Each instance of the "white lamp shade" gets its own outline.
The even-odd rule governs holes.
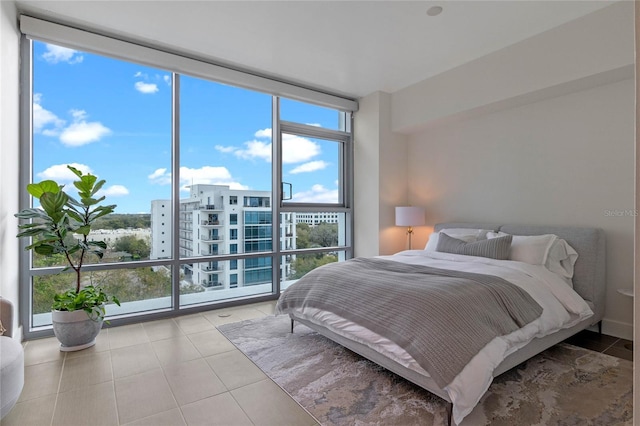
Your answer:
[[[402,206],[395,208],[395,222],[396,226],[419,226],[425,224],[425,212],[424,208],[420,207],[412,206]]]

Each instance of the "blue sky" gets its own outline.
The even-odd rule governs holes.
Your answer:
[[[34,41],[33,116],[34,149],[33,154],[34,181],[52,179],[69,184],[74,176],[65,168],[68,163],[107,181],[104,190],[110,204],[118,204],[117,213],[149,212],[151,199],[170,199],[171,159],[171,113],[172,85],[171,72]],[[194,183],[223,184],[238,189],[271,190],[271,96],[182,75],[180,87],[180,180],[182,197],[189,195],[185,186]],[[283,180],[293,183],[294,201],[337,202],[338,143],[283,134]],[[281,99],[282,119],[336,129],[339,114],[334,110]]]

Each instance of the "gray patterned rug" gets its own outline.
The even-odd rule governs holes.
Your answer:
[[[446,406],[444,401],[334,343],[301,324],[296,325],[294,334],[290,334],[290,322],[287,316],[270,317],[219,326],[220,331],[270,377],[324,425],[445,425]],[[632,362],[566,344],[559,344],[497,378],[473,412],[463,421],[462,425],[505,425],[632,425]]]

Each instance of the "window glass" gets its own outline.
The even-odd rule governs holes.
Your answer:
[[[342,251],[333,252],[310,254],[294,254],[282,256],[281,271],[281,292],[312,270],[326,264],[345,260],[345,253]]]
[[[342,143],[335,141],[303,137],[284,133],[282,137],[282,163],[283,193],[284,203],[304,203],[337,204],[341,203],[340,190],[340,172]]]
[[[180,76],[180,159],[181,163],[180,172],[180,257],[204,256],[231,253],[230,245],[243,238],[243,229],[228,227],[243,224],[238,221],[247,211],[262,211],[271,216],[271,142],[272,96],[261,93],[187,76]],[[245,247],[241,240],[240,248]]]
[[[193,305],[249,296],[272,293],[273,289],[271,272],[272,268],[271,264],[272,258],[270,256],[252,259],[223,261],[202,262],[193,264],[184,264],[181,271],[181,306]],[[245,263],[250,260],[249,266]]]
[[[156,267],[145,267],[88,272],[83,273],[84,280],[100,287],[109,294],[117,297],[121,303],[121,306],[111,304],[106,306],[106,312],[108,316],[131,314],[168,308],[172,307],[171,294],[171,266],[158,266]],[[62,273],[61,274],[45,275],[33,277],[32,311],[34,327],[51,325],[51,306],[54,294],[73,287],[74,279],[74,273]],[[188,286],[182,286],[181,290],[184,294],[199,290]]]
[[[280,116],[282,120],[304,124],[335,130],[344,130],[344,113],[337,110],[310,104],[285,98],[280,98]]]
[[[22,81],[23,87],[32,87],[31,100],[32,146],[24,146],[22,155],[33,160],[25,170],[32,171],[31,181],[57,180],[75,197],[69,164],[107,181],[98,196],[105,195],[107,204],[116,204],[116,213],[100,219],[88,239],[107,243],[103,259],[87,255],[84,264],[93,264],[92,272],[85,274],[83,284],[98,284],[119,298],[123,306],[108,305],[106,315],[114,317],[165,310],[273,293],[273,267],[280,267],[284,284],[290,282],[324,261],[343,260],[347,252],[346,219],[352,217],[344,204],[342,173],[347,168],[349,136],[338,131],[346,129],[346,113],[289,99],[280,99],[280,117],[273,117],[272,105],[278,98],[267,94],[41,42],[34,40],[31,59],[32,81]],[[30,254],[32,263],[22,271],[31,282],[31,301],[21,302],[21,309],[30,310],[33,327],[49,326],[52,294],[73,286],[73,276],[68,273],[53,274],[66,262],[62,256],[44,257]],[[340,212],[312,213],[290,212],[300,206],[281,204],[282,216],[273,218],[273,176],[280,173],[290,189],[290,203],[332,204]],[[272,165],[273,121],[281,119],[282,139],[281,153],[282,164]],[[312,255],[296,253],[298,249],[330,247],[326,253]],[[180,164],[174,170],[172,152],[179,152]],[[221,255],[238,255],[239,259],[221,260]],[[172,301],[172,295],[179,290],[180,301]],[[174,123],[181,133],[173,139]],[[175,182],[179,200],[172,199]],[[174,100],[174,85],[180,88]],[[289,250],[281,257],[277,250]],[[33,330],[24,330],[28,338]]]
[[[171,238],[159,238],[160,232],[170,220],[170,186],[157,184],[171,174],[171,145],[172,75],[166,71],[89,53],[67,49],[34,40],[33,47],[33,118],[32,123],[33,145],[33,181],[52,180],[65,185],[65,191],[77,199],[77,192],[71,182],[76,178],[66,165],[71,165],[85,173],[91,173],[107,182],[98,195],[106,196],[105,204],[116,204],[115,213],[98,220],[87,239],[95,241],[104,241],[108,247],[102,262],[115,262],[171,257]],[[35,267],[65,264],[64,259],[41,259],[36,255],[33,261]],[[87,263],[97,263],[99,258],[88,256]]]
[[[283,244],[282,249],[287,250],[327,247],[345,246],[346,238],[346,214],[337,212],[294,212],[281,214],[281,232]]]

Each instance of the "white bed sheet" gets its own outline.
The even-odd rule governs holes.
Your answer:
[[[528,292],[543,309],[543,313],[539,318],[522,328],[504,336],[497,337],[490,342],[473,358],[456,378],[444,388],[453,404],[453,420],[457,425],[472,411],[492,382],[494,369],[510,354],[527,344],[536,337],[542,337],[562,329],[571,327],[587,318],[593,314],[587,303],[556,274],[539,265],[532,265],[521,262],[491,259],[420,250],[407,250],[391,256],[380,256],[381,258],[413,264],[498,276],[514,284]],[[380,335],[329,312],[311,308],[306,308],[296,314],[312,322],[323,326],[340,335],[365,345],[405,367],[424,375],[429,375],[404,349]]]

